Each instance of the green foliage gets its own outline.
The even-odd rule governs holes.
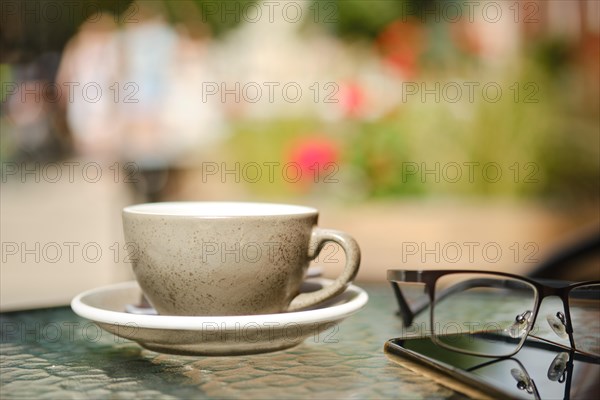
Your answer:
[[[257,0],[228,0],[224,1],[204,0],[192,0],[196,7],[201,17],[201,21],[209,26],[212,33],[218,36],[222,35],[242,22],[242,15],[246,15],[244,10],[251,5],[257,3]],[[177,6],[177,1],[173,2],[164,1],[171,10]]]
[[[334,11],[336,24],[325,23],[325,26],[330,29],[338,36],[349,39],[362,38],[374,40],[389,23],[399,20],[405,22],[412,19],[418,20],[423,10],[431,9],[436,0],[314,0],[312,7],[313,9],[317,7],[321,10],[327,10]],[[321,18],[319,22],[331,22],[331,18],[325,19]]]

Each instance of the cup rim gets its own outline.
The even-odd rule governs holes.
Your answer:
[[[319,211],[315,208],[306,206],[280,203],[254,202],[212,201],[174,201],[172,202],[166,202],[144,203],[127,206],[123,208],[123,214],[131,214],[149,216],[168,217],[203,218],[207,219],[220,218],[254,218],[258,217],[263,218],[273,217],[317,215]]]

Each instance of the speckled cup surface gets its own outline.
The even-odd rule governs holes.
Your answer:
[[[124,232],[135,276],[145,295],[160,315],[218,316],[265,314],[299,310],[321,302],[342,292],[355,276],[360,265],[360,250],[354,239],[342,232],[317,227],[318,211],[311,207],[263,203],[207,202],[172,202],[142,204],[123,208]],[[329,240],[340,244],[346,253],[346,265],[341,275],[330,285],[315,292],[299,294],[299,289],[310,263]]]

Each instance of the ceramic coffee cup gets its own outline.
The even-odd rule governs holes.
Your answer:
[[[123,208],[124,232],[135,276],[143,292],[159,314],[198,316],[267,314],[298,310],[314,305],[342,292],[358,271],[360,260],[360,250],[355,240],[344,232],[317,227],[318,210],[308,207],[282,204],[219,202],[172,202],[140,204]],[[342,273],[332,284],[314,292],[299,294],[299,289],[311,260],[317,256],[326,242],[337,242],[345,252],[346,264]]]

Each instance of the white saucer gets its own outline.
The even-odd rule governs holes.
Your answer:
[[[128,305],[138,303],[141,296],[141,290],[135,280],[89,290],[76,296],[71,303],[72,310],[80,316],[93,321],[103,329],[118,336],[135,341],[142,346],[150,350],[167,353],[197,355],[236,355],[269,352],[289,348],[300,344],[307,338],[333,327],[337,323],[360,310],[368,302],[368,294],[357,286],[351,285],[341,294],[308,310],[276,314],[233,316],[175,316],[136,314],[124,312]],[[301,290],[306,292],[316,290],[333,282],[327,279],[319,278],[306,281]]]

